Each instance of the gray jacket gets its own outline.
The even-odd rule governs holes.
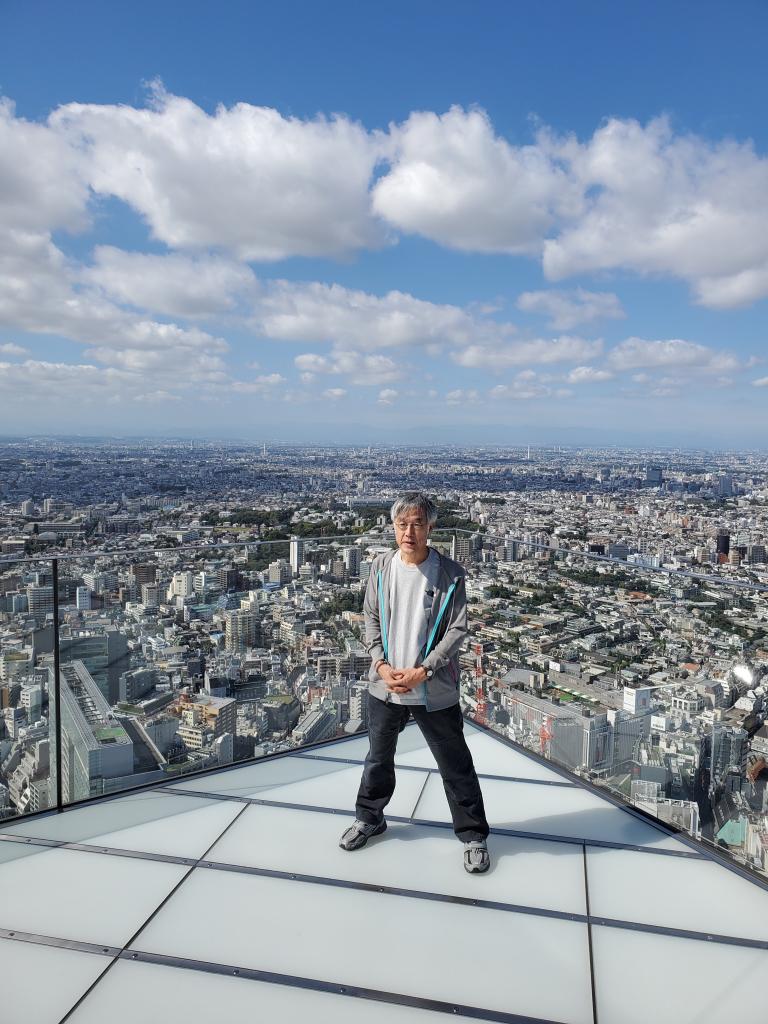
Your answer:
[[[465,571],[461,565],[436,551],[439,558],[439,572],[428,617],[426,644],[418,663],[434,671],[433,677],[425,683],[426,710],[430,711],[441,710],[457,703],[459,698],[459,654],[467,637],[467,623]],[[388,642],[388,625],[392,619],[390,603],[390,572],[395,550],[376,557],[372,565],[364,601],[366,647],[372,658],[369,680],[369,691],[374,696],[386,701],[389,692],[375,669],[376,661],[387,658]]]

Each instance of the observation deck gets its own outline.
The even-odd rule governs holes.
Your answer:
[[[4,1024],[158,1024],[162,1021],[267,1020],[345,1024],[440,1024],[448,1018],[558,1024],[701,1024],[764,1019],[768,968],[768,891],[703,846],[678,835],[533,754],[467,722],[466,728],[491,823],[492,869],[481,877],[464,873],[439,775],[418,729],[411,724],[399,739],[396,793],[388,809],[389,831],[353,854],[338,848],[338,837],[351,814],[368,737],[357,735],[62,810],[0,823],[0,1018]]]

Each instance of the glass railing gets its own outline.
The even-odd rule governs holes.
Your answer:
[[[392,546],[391,533],[383,529],[373,533],[222,544],[214,541],[141,548],[123,537],[106,550],[0,560],[0,821],[362,732],[366,725],[369,658],[363,643],[362,599],[372,558]],[[486,537],[480,542],[459,531],[432,534],[432,542],[467,566],[470,636],[462,661],[461,698],[467,717],[691,838],[710,844],[745,868],[768,875],[768,727],[768,587],[714,572],[680,572],[544,546],[531,541]]]
[[[614,561],[533,544],[518,544],[514,559],[470,571],[470,642],[465,658],[461,700],[469,717],[671,827],[712,846],[750,870],[768,874],[768,726],[768,589],[747,581],[661,569],[650,559]]]

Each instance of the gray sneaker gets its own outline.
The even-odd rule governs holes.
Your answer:
[[[485,873],[490,867],[490,859],[485,839],[464,843],[464,868],[469,873]]]
[[[384,820],[377,824],[370,824],[356,819],[351,826],[345,830],[340,839],[339,846],[348,851],[353,851],[361,848],[366,845],[369,839],[375,836],[382,834],[387,828],[387,822]]]

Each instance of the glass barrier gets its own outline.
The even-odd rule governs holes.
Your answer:
[[[363,730],[367,723],[367,681],[370,659],[363,645],[362,602],[371,560],[392,543],[387,535],[360,533],[344,537],[307,536],[293,539],[184,546],[74,556],[60,562],[60,614],[62,799],[65,804],[149,783],[163,781]]]
[[[746,867],[768,875],[768,727],[768,590],[747,583],[707,578],[699,581],[659,569],[652,561],[612,562],[520,542],[510,560],[468,563],[470,642],[463,659],[462,703],[468,716],[673,827],[713,845]]]
[[[55,730],[51,716],[53,701],[53,672],[49,663],[53,656],[55,638],[53,620],[54,598],[52,562],[47,559],[24,559],[4,558],[0,567],[0,832],[3,822],[19,815],[44,810],[55,804]]]

